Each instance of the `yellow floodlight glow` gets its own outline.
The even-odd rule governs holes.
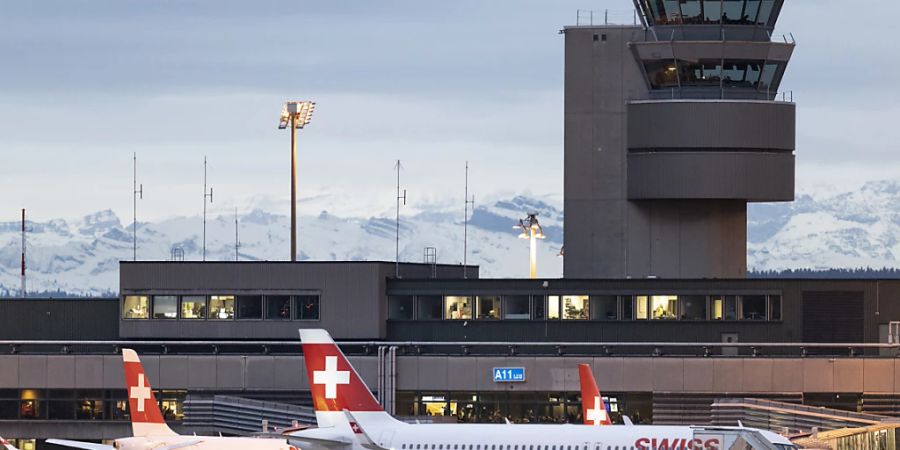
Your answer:
[[[520,219],[518,224],[513,227],[522,231],[518,238],[528,239],[530,246],[529,260],[530,264],[530,278],[536,278],[537,239],[546,239],[542,229],[537,219],[537,213],[529,213],[526,218]]]

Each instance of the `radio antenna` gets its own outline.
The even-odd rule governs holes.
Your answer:
[[[206,218],[207,208],[206,199],[209,198],[209,203],[213,203],[213,190],[210,186],[208,194],[207,191],[207,159],[204,155],[204,166],[203,209],[203,232],[202,255],[202,260],[205,261],[206,259]]]
[[[237,209],[236,207],[234,212],[235,224],[235,261],[239,261],[239,248],[240,244],[239,239],[239,225],[238,218]]]
[[[21,230],[21,297],[26,299],[27,295],[26,274],[26,209],[22,207],[21,213],[22,217]]]
[[[136,261],[137,238],[136,231],[137,224],[136,215],[136,211],[137,199],[142,199],[143,191],[141,183],[139,188],[136,179],[136,151],[133,154],[133,261]]]
[[[395,257],[395,277],[400,279],[399,258],[399,242],[400,220],[400,202],[403,201],[403,205],[406,205],[407,197],[406,189],[404,188],[401,196],[400,179],[400,174],[402,167],[400,160],[398,159],[394,167],[397,173],[397,180],[396,191],[397,195],[396,200],[396,237],[395,248],[396,252]]]
[[[468,161],[466,161],[465,170],[465,187],[464,202],[465,206],[464,229],[464,248],[463,271],[463,279],[467,278],[467,226],[469,214],[468,210],[470,203],[472,206],[472,210],[474,215],[474,202],[475,204],[474,193],[470,200],[468,192],[468,176],[469,168]]]

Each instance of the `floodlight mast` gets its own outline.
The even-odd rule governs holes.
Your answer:
[[[533,279],[537,278],[536,268],[537,248],[537,239],[545,239],[542,228],[537,219],[537,213],[529,213],[526,218],[520,219],[518,224],[513,226],[514,229],[521,229],[522,231],[518,238],[529,239],[530,249],[530,255],[529,259],[530,263],[530,278]]]
[[[295,262],[297,258],[297,228],[296,205],[296,130],[302,129],[306,125],[310,123],[315,106],[315,102],[309,101],[301,101],[297,102],[286,102],[283,107],[281,114],[279,125],[279,129],[284,129],[290,127],[291,133],[291,256],[290,261]]]

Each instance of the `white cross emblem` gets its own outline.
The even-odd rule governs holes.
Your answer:
[[[151,391],[150,387],[146,385],[144,374],[138,374],[138,381],[137,386],[131,387],[129,395],[131,399],[137,400],[137,412],[145,413],[145,402],[151,398]]]
[[[313,371],[313,384],[320,385],[325,384],[325,399],[337,399],[337,385],[350,384],[350,371],[337,371],[337,362],[338,358],[335,356],[325,356],[325,371]]]
[[[588,409],[586,413],[586,419],[592,422],[594,426],[598,426],[607,420],[607,413],[604,405],[603,404],[602,399],[598,396],[594,396],[594,405],[593,409]]]

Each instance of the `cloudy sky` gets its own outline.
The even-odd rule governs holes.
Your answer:
[[[215,211],[258,206],[286,209],[289,183],[289,135],[275,128],[283,100],[308,98],[318,101],[315,120],[300,136],[300,189],[306,210],[326,208],[337,214],[378,215],[393,207],[394,160],[404,161],[403,186],[409,190],[410,204],[462,202],[463,162],[470,161],[472,190],[481,198],[521,192],[561,199],[562,187],[563,38],[557,30],[574,23],[577,9],[610,10],[613,21],[631,23],[631,1],[514,0],[198,1],[126,1],[34,0],[0,5],[0,221],[15,220],[19,208],[28,207],[33,218],[75,217],[108,207],[131,219],[132,153],[138,153],[138,177],[146,192],[138,216],[146,220],[201,212],[203,157],[209,157],[209,181],[215,190]],[[801,190],[850,188],[866,180],[900,178],[900,159],[895,151],[900,107],[900,59],[887,18],[900,17],[900,1],[866,0],[866,8],[849,8],[844,0],[788,0],[776,31],[795,35],[798,46],[781,88],[793,90],[798,106],[798,185]]]

